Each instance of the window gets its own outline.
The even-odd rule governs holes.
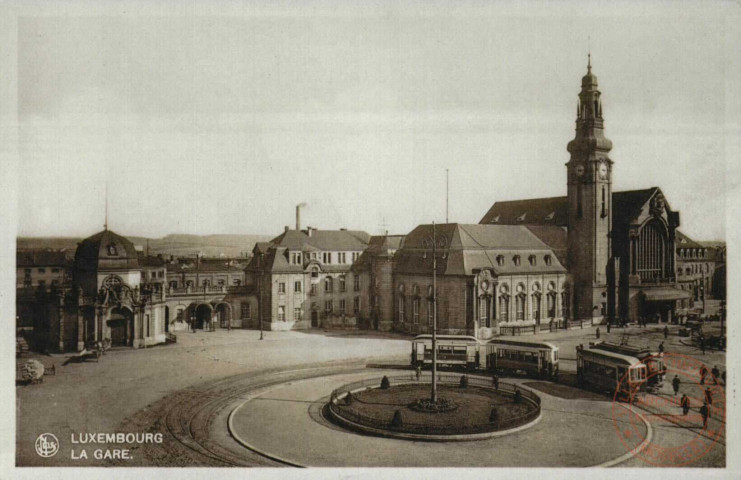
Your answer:
[[[246,320],[250,320],[251,318],[251,305],[248,303],[245,302],[241,303],[241,319]]]
[[[326,300],[325,303],[325,311],[328,313],[333,311],[333,301],[331,300]]]
[[[535,255],[530,255],[528,258],[528,260],[531,266],[535,266],[537,264],[537,260]]]
[[[311,273],[311,277],[314,278],[318,278],[318,273],[319,273],[317,268],[314,268]]]
[[[504,256],[502,255],[498,255],[496,258],[497,265],[499,266],[503,266],[504,264]]]
[[[59,273],[59,269],[57,268],[52,268],[51,271],[53,273]]]
[[[333,281],[332,277],[326,277],[325,280],[325,292],[330,293],[333,291]]]
[[[405,298],[403,294],[399,296],[398,301],[398,313],[400,323],[405,321]]]
[[[524,320],[525,316],[525,312],[526,294],[520,294],[516,296],[516,320]]]
[[[520,266],[521,260],[521,259],[520,255],[515,255],[513,258],[513,262],[515,266]]]
[[[278,283],[278,293],[282,294],[286,293],[286,289],[285,285],[287,285],[283,282],[279,282],[281,283]]]
[[[544,261],[546,265],[550,266],[552,263],[552,259],[551,255],[545,255],[544,257]]]
[[[416,297],[413,300],[413,321],[414,325],[419,323],[419,318],[420,302],[421,302],[420,298]]]
[[[312,295],[316,295],[317,293],[317,285],[312,283],[310,287],[310,294]]]
[[[532,295],[532,317],[539,325],[541,317],[541,296],[538,292]]]
[[[302,263],[302,254],[299,252],[292,252],[291,257],[291,263],[295,265],[301,265]]]
[[[360,252],[352,252],[352,262],[354,263],[359,258],[360,254]]]
[[[174,289],[178,287],[178,282],[176,281],[170,281],[169,283],[169,287]]]
[[[240,286],[241,284],[241,280],[239,279],[234,279],[233,281],[233,285],[236,286]]]
[[[354,314],[359,314],[360,310],[360,297],[356,297],[358,296],[354,297]]]
[[[158,274],[158,278],[162,278],[164,277],[164,273],[163,271],[159,271]]]
[[[340,313],[345,314],[346,312],[346,301],[345,299],[341,299],[339,302],[339,307]]]
[[[343,264],[347,263],[346,262],[346,253],[344,252],[339,252],[338,255],[338,263]]]
[[[360,279],[358,275],[355,275],[353,279],[353,288],[356,292],[360,291]]]
[[[303,318],[303,312],[302,308],[298,307],[297,307],[295,308],[294,309],[294,320],[297,321],[301,321]]]
[[[330,252],[323,252],[323,263],[327,264],[331,264],[332,262],[332,253]]]
[[[206,279],[204,279],[202,283],[203,287],[207,287],[210,286],[210,280]]]
[[[505,295],[501,295],[499,299],[499,303],[500,321],[505,322],[509,322],[509,296]]]
[[[186,287],[193,287],[194,285],[194,284],[193,280],[187,280],[186,283]]]
[[[302,292],[302,282],[300,281],[295,281],[294,284],[294,292],[298,293]]]
[[[549,318],[553,318],[555,317],[556,307],[556,293],[554,292],[550,292],[547,296],[547,314]]]
[[[45,268],[39,268],[38,271],[38,273],[44,274],[45,272]]]
[[[286,320],[285,315],[285,307],[283,306],[278,306],[278,321],[284,322]]]
[[[346,290],[346,277],[345,275],[341,275],[339,279],[339,284],[340,292],[345,292]]]
[[[491,327],[491,321],[490,310],[491,298],[488,296],[481,296],[479,299],[479,316],[480,326],[486,326],[487,328]]]
[[[111,256],[117,256],[117,248],[115,244],[113,243],[112,243],[107,246],[108,255]]]
[[[225,284],[225,280],[223,279],[218,279],[218,285],[220,286],[224,286]]]

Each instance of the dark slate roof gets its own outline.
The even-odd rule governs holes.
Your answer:
[[[479,223],[484,224],[517,225],[536,225],[568,227],[568,211],[567,196],[556,197],[497,202],[492,206]],[[613,222],[616,226],[628,224],[639,214],[641,209],[659,189],[655,186],[647,189],[617,192],[613,192],[612,197]]]
[[[80,269],[87,270],[96,270],[100,268],[109,269],[139,269],[138,253],[132,242],[110,230],[104,230],[86,239],[79,243],[75,255],[75,266]],[[115,245],[117,255],[110,255],[108,251],[108,245]]]
[[[508,274],[557,273],[566,271],[550,248],[525,226],[467,224],[442,224],[435,227],[438,246],[438,273],[448,275],[470,275],[481,269],[492,269],[497,275]],[[420,225],[406,236],[402,247],[397,253],[396,260],[397,264],[396,271],[405,274],[430,274],[432,270],[432,252],[430,242],[433,229],[433,225]],[[495,258],[499,255],[504,256],[504,265],[498,265]],[[530,255],[535,255],[537,261],[535,265],[531,265],[528,259]],[[516,266],[513,260],[514,255],[519,255],[521,260],[520,265]],[[552,261],[551,265],[546,265],[544,257],[550,254]]]
[[[138,252],[139,256],[138,255],[139,264],[143,267],[160,267],[164,266],[166,262],[163,258],[155,256],[149,256],[145,255],[141,252]]]
[[[55,266],[66,267],[71,266],[72,262],[69,251],[65,249],[61,250],[56,250],[44,249],[42,250],[21,250],[16,252],[16,267],[23,267],[48,266],[57,267]]]
[[[306,230],[289,230],[270,241],[272,245],[285,247],[290,250],[311,251],[361,251],[366,249],[370,239],[370,235],[362,231],[338,230],[321,230],[313,229],[310,236]]]
[[[537,225],[529,225],[526,227],[544,243],[553,250],[560,262],[567,267],[567,228],[559,226]]]
[[[367,249],[362,253],[358,259],[353,265],[354,270],[369,266],[372,258],[387,258],[393,256],[392,251],[397,251],[403,244],[405,235],[379,235],[377,236],[371,236]]]

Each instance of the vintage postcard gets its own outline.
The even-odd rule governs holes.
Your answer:
[[[3,478],[157,476],[176,466],[178,475],[369,477],[532,476],[536,467],[556,476],[607,475],[657,475],[671,467],[684,477],[738,475],[733,421],[734,278],[726,268],[736,226],[740,104],[739,3],[727,2],[678,3],[381,1],[375,2],[72,2],[9,3],[2,17],[1,75],[3,155],[3,315],[7,339]]]

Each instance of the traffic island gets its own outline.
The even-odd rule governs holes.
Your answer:
[[[500,381],[496,388],[489,377],[453,374],[438,374],[437,402],[431,402],[431,377],[426,375],[417,380],[414,375],[400,375],[366,380],[345,385],[333,391],[324,411],[326,417],[335,424],[354,431],[379,436],[412,440],[447,441],[480,440],[518,431],[536,424],[540,417],[540,398],[530,390]]]

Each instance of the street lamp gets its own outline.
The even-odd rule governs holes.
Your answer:
[[[432,251],[433,287],[432,297],[433,311],[432,338],[432,372],[431,399],[432,403],[436,404],[438,400],[437,389],[437,339],[436,335],[437,325],[437,287],[436,283],[437,259],[437,251],[438,241],[436,235],[436,226],[434,222],[432,224],[432,236],[427,238],[423,241],[423,245],[427,247],[432,243]],[[440,247],[445,247],[445,241],[443,237],[440,241]]]

